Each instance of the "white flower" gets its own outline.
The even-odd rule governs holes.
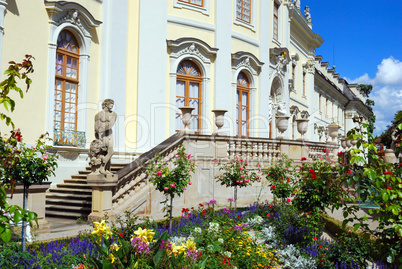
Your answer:
[[[228,257],[231,258],[231,252],[229,251],[225,251],[223,254],[223,255]]]
[[[194,232],[200,234],[201,234],[201,230],[202,231],[200,227],[196,227],[195,229],[194,227]]]
[[[213,222],[209,223],[209,225],[208,232],[213,233],[218,233],[219,231],[219,225],[218,223],[214,223]]]
[[[220,239],[219,237],[218,242],[222,244],[224,243],[224,240],[221,238]]]

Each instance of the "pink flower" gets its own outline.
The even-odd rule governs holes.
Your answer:
[[[314,240],[317,241],[317,239],[318,238],[314,237]]]
[[[164,190],[167,191],[169,190],[169,187],[164,187]]]
[[[185,186],[184,188],[183,186],[183,191],[186,190]]]
[[[189,159],[191,158],[191,154],[190,152],[187,156],[188,160]]]
[[[242,169],[243,171],[243,167],[239,167],[240,172]]]
[[[158,176],[162,175],[162,172],[161,171],[157,171],[156,173]]]
[[[244,182],[247,183],[251,180],[248,179],[245,179]]]
[[[188,185],[192,185],[192,182],[189,182]]]
[[[240,183],[241,185],[243,182],[243,180],[241,180]]]
[[[246,166],[249,164],[246,162],[245,165]]]
[[[169,185],[171,186],[169,187],[174,188],[175,186],[175,184],[173,183]]]
[[[243,162],[245,160],[241,159],[240,158],[240,162]]]
[[[46,152],[45,152],[42,157],[41,159],[44,161],[46,161],[48,158],[48,156]]]
[[[245,177],[243,176],[245,175],[241,175],[241,178]]]
[[[291,199],[289,198],[287,198],[287,202],[291,202]]]
[[[240,182],[241,181],[237,181],[235,182],[239,184]]]

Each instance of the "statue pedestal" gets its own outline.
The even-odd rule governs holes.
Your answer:
[[[385,152],[384,158],[384,162],[389,163],[393,163],[391,164],[397,163],[398,159],[397,161],[397,158],[395,154],[395,151],[392,149],[386,149]]]
[[[102,219],[107,215],[110,221],[114,221],[116,217],[112,209],[112,204],[113,190],[117,184],[118,176],[114,174],[110,174],[106,175],[102,174],[89,174],[87,177],[87,183],[92,189],[92,211],[88,218],[88,222],[98,221]]]

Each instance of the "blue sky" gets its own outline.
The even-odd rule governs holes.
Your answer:
[[[368,99],[375,100],[374,112],[377,118],[374,134],[379,134],[391,123],[397,110],[402,110],[402,0],[322,0],[301,0],[302,13],[305,5],[309,6],[313,25],[313,31],[321,35],[324,40],[324,44],[316,50],[316,55],[321,55],[331,66],[336,65],[336,72],[350,83],[373,84],[373,90]]]

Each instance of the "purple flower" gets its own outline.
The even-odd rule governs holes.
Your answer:
[[[210,199],[209,204],[217,204],[216,200],[211,200]]]
[[[194,263],[197,259],[198,257],[198,252],[195,250],[191,250],[191,249],[187,251],[187,255],[186,255],[191,261],[192,262]]]
[[[223,211],[221,212],[228,214],[230,213],[230,209],[229,208],[225,208],[221,210]]]
[[[131,244],[134,248],[135,252],[142,254],[146,254],[150,252],[150,249],[147,243],[140,238],[138,237],[134,237],[132,240],[132,244]]]
[[[228,202],[233,202],[234,201],[233,198],[228,198]]]

